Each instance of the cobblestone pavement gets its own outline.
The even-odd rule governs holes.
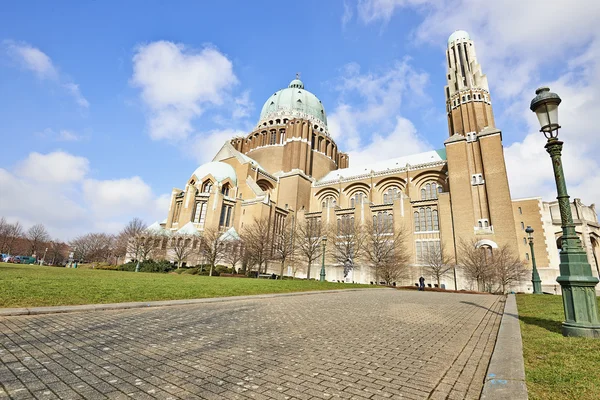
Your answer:
[[[388,290],[381,289],[248,300],[174,307],[0,318],[0,399],[227,399],[447,399],[475,399],[479,397],[499,326],[504,303],[499,296],[436,293]]]

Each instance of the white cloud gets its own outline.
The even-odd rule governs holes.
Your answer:
[[[233,70],[231,60],[214,48],[206,47],[200,50],[187,48],[183,45],[165,41],[158,41],[137,48],[133,58],[133,75],[131,79],[132,85],[141,89],[141,98],[150,109],[150,134],[153,139],[185,139],[193,130],[191,123],[193,119],[201,114],[206,106],[222,104],[230,88],[238,82]]]
[[[253,104],[250,98],[250,91],[246,89],[241,95],[234,99],[235,106],[232,115],[233,118],[237,119],[249,117],[250,113],[253,108]]]
[[[137,176],[129,178],[110,180],[100,180],[88,179],[83,182],[83,193],[87,203],[95,213],[104,216],[111,216],[127,214],[146,208],[149,202],[153,197],[151,188],[140,177]]]
[[[382,135],[377,133],[372,136],[369,144],[361,148],[350,151],[350,160],[353,165],[361,165],[402,156],[414,154],[430,150],[431,147],[424,138],[420,136],[411,121],[405,118],[398,116],[396,119],[396,125],[390,134]]]
[[[56,151],[48,154],[41,154],[36,152],[30,153],[28,157],[17,165],[16,171],[18,175],[39,182],[45,182],[59,184],[78,181],[82,180],[89,170],[89,161],[83,157],[74,156],[68,153],[61,151]]]
[[[47,128],[42,131],[35,134],[42,138],[55,141],[66,142],[74,142],[82,140],[83,136],[71,130],[63,129],[57,132],[50,128]]]
[[[57,71],[53,64],[51,59],[44,53],[38,49],[26,43],[18,44],[12,41],[5,41],[6,44],[10,53],[21,62],[24,67],[36,73],[41,79],[56,79],[58,75]]]
[[[328,118],[329,131],[341,149],[350,153],[350,165],[358,165],[363,162],[383,158],[380,145],[386,141],[386,152],[392,157],[410,153],[409,149],[416,151],[424,151],[431,148],[418,134],[413,124],[401,115],[402,108],[413,103],[426,103],[430,101],[423,90],[429,81],[426,73],[416,71],[409,63],[408,59],[395,62],[389,69],[376,73],[372,72],[362,73],[360,66],[356,63],[347,64],[343,70],[335,89],[341,94],[337,106]],[[410,99],[405,95],[410,92]]]
[[[7,189],[0,191],[0,216],[4,216],[13,221],[20,221],[26,228],[37,223],[44,223],[52,236],[61,240],[68,240],[79,234],[97,231],[116,233],[134,216],[140,217],[150,223],[156,220],[163,220],[168,210],[170,194],[155,195],[149,185],[139,177],[108,180],[88,179],[89,160],[61,151],[57,151],[47,154],[31,153],[16,165],[13,171],[0,168],[0,187]]]
[[[74,99],[78,105],[85,109],[89,108],[89,103],[82,94],[78,85],[61,76],[50,57],[39,49],[34,47],[27,43],[18,43],[7,39],[4,43],[9,54],[18,61],[26,68],[32,71],[41,79],[46,79],[61,83],[61,84]]]
[[[228,129],[224,129],[222,130],[214,130],[196,135],[187,142],[185,147],[187,152],[200,164],[203,164],[210,161],[227,141],[237,136],[245,137],[248,133],[242,130]]]
[[[78,85],[74,83],[66,83],[62,85],[67,89],[67,90],[73,97],[79,106],[83,107],[84,108],[89,108],[89,102],[83,96]]]
[[[353,8],[349,5],[347,0],[345,0],[343,4],[344,10],[344,12],[341,19],[342,25],[344,28],[352,18],[354,13]]]

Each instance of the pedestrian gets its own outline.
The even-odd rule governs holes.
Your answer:
[[[419,279],[419,291],[424,291],[425,287],[425,278],[421,276]]]

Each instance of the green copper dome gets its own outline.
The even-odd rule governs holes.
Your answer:
[[[462,30],[457,30],[451,34],[448,40],[448,45],[458,40],[462,40],[467,39],[465,40],[470,40],[470,36],[466,31]]]
[[[304,89],[304,84],[300,79],[296,78],[291,82],[287,88],[278,91],[269,97],[262,108],[260,119],[261,122],[271,118],[280,117],[296,118],[308,117],[315,120],[314,122],[319,122],[327,127],[327,120],[324,108],[320,100],[312,93]]]

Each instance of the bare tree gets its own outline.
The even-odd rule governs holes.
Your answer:
[[[137,261],[143,261],[151,255],[153,249],[153,236],[146,231],[146,224],[141,219],[136,217],[131,220],[120,233],[118,237],[117,254],[124,256],[128,256]]]
[[[466,278],[476,283],[479,291],[491,290],[490,286],[493,280],[494,270],[492,260],[492,249],[486,246],[478,246],[476,238],[469,241],[465,240],[460,240],[458,247],[458,263],[464,273]]]
[[[398,228],[394,231],[392,221],[386,219],[367,223],[365,227],[364,256],[369,265],[375,274],[375,279],[377,284],[382,278],[388,285],[406,276],[410,259],[410,255],[407,250],[407,235],[404,229]]]
[[[283,278],[285,266],[286,262],[292,257],[296,249],[295,239],[296,232],[296,228],[294,223],[293,216],[289,216],[284,221],[280,231],[274,234],[273,241],[273,252],[274,258],[280,262],[280,277]]]
[[[176,234],[171,240],[171,250],[174,256],[178,270],[182,265],[185,260],[194,253],[193,242],[196,236],[184,234]]]
[[[212,228],[206,228],[203,233],[201,243],[201,251],[205,259],[210,265],[209,276],[212,276],[214,268],[218,260],[222,258],[225,252],[226,244],[222,237],[222,233],[218,229]]]
[[[308,218],[298,222],[296,229],[296,243],[297,251],[302,259],[307,263],[306,269],[307,273],[307,279],[310,279],[311,273],[311,267],[314,261],[320,257],[322,253],[322,237],[324,233],[320,218]],[[294,277],[298,269],[301,268],[300,263],[295,263],[294,267]]]
[[[56,241],[51,241],[49,247],[49,252],[47,256],[50,260],[50,265],[58,265],[64,262],[67,257],[67,253],[68,247],[65,243],[63,243]]]
[[[231,265],[235,273],[236,265],[242,261],[243,255],[243,249],[241,240],[237,239],[238,240],[230,240],[226,241],[226,249],[223,256],[224,260]]]
[[[108,262],[112,256],[115,250],[115,244],[116,240],[114,236],[104,233],[89,233],[77,237],[69,243],[74,250],[74,255],[77,260],[85,260],[89,262]]]
[[[267,263],[271,258],[272,244],[272,239],[270,235],[270,226],[267,218],[259,219],[255,218],[253,223],[246,225],[241,233],[241,237],[244,243],[245,249],[249,258],[249,266],[253,265],[256,266],[259,274],[263,271],[263,265],[266,273]]]
[[[424,268],[431,273],[436,280],[438,287],[440,287],[441,278],[451,270],[453,269],[453,258],[449,256],[445,247],[442,242],[434,242],[434,246],[429,246],[426,252],[424,250],[421,260],[424,265]]]
[[[23,229],[19,222],[11,224],[6,221],[3,216],[0,220],[0,252],[3,253],[11,254],[14,247],[15,242],[19,239],[23,238]]]
[[[47,231],[43,224],[36,224],[29,228],[27,232],[26,237],[28,241],[31,255],[36,255],[39,259],[39,254],[46,243],[50,241],[50,236]]]
[[[343,217],[337,220],[337,226],[329,225],[328,232],[329,239],[327,243],[331,256],[337,264],[344,266],[344,277],[346,277],[351,270],[353,270],[364,254],[366,241],[368,236],[366,228],[358,222],[355,222],[353,217]]]
[[[493,279],[502,293],[506,293],[507,287],[524,280],[530,271],[526,268],[524,263],[520,259],[517,253],[508,245],[503,245],[493,250]]]

